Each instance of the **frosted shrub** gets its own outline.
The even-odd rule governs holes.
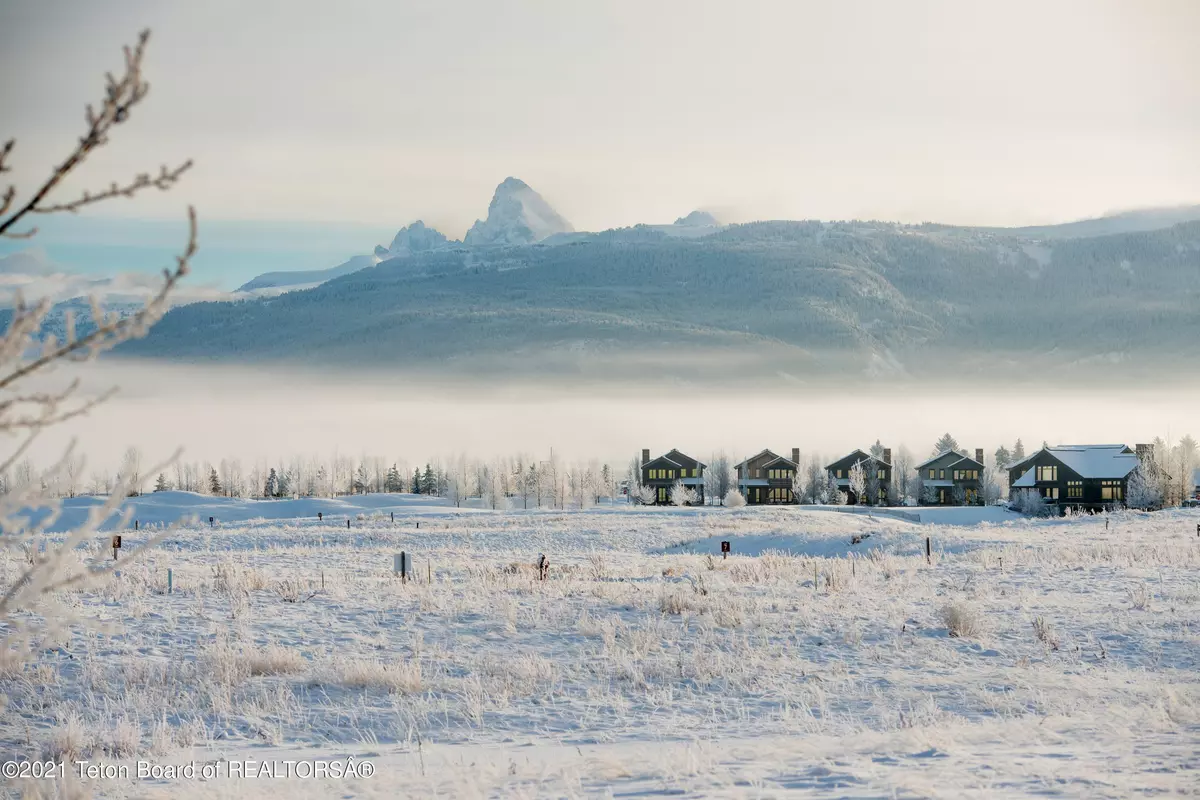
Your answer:
[[[1047,622],[1044,618],[1039,616],[1033,622],[1033,626],[1036,638],[1041,642],[1048,646],[1052,650],[1058,650],[1060,645],[1060,641],[1056,631],[1051,624]]]
[[[327,675],[327,682],[337,683],[348,688],[365,689],[380,689],[396,693],[410,693],[420,691],[422,683],[422,673],[420,665],[414,662],[387,662],[363,659],[344,659],[333,662]]]
[[[1151,593],[1146,584],[1142,583],[1127,588],[1127,593],[1133,609],[1138,610],[1146,610],[1150,607]]]
[[[746,500],[743,494],[739,491],[735,489],[731,489],[724,497],[724,505],[733,508],[742,507],[746,505]]]
[[[75,761],[90,753],[91,742],[85,725],[81,717],[73,712],[63,720],[54,731],[47,755],[57,761]]]
[[[982,619],[977,609],[964,602],[951,602],[943,606],[941,610],[941,617],[951,637],[971,637],[980,633],[982,628]]]
[[[308,662],[299,651],[272,644],[260,650],[253,651],[243,656],[244,661],[247,666],[249,675],[253,676],[280,675],[305,671]]]

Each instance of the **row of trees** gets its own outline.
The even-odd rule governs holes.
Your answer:
[[[598,460],[566,462],[556,456],[541,460],[522,455],[483,460],[460,456],[411,468],[406,460],[369,456],[295,457],[275,464],[262,459],[247,466],[235,458],[211,462],[177,460],[168,471],[151,476],[143,475],[143,454],[135,447],[124,452],[118,471],[95,470],[85,474],[83,458],[70,453],[58,469],[44,474],[26,457],[0,474],[0,494],[34,487],[52,496],[107,495],[122,484],[134,495],[149,485],[154,491],[177,490],[220,496],[250,498],[325,497],[372,493],[413,493],[447,498],[459,506],[468,498],[479,498],[485,507],[546,508],[586,507],[627,494],[632,502],[655,502],[654,492],[641,484],[640,459],[632,458],[622,479],[609,465]],[[1153,469],[1144,470],[1152,497],[1162,496],[1158,505],[1175,505],[1193,493],[1192,475],[1200,450],[1192,437],[1186,435],[1171,447],[1161,439],[1155,439]],[[833,460],[818,453],[803,457],[791,488],[798,504],[838,504],[846,500],[824,465]],[[892,467],[886,488],[891,504],[932,502],[934,495],[915,468],[918,461],[908,447],[901,445],[892,452]],[[981,480],[981,500],[989,504],[1008,496],[1007,469],[1028,455],[1020,438],[1011,447],[1002,445],[986,458]],[[707,503],[724,504],[737,490],[735,459],[720,451],[710,456],[703,478],[703,495]],[[881,487],[875,472],[863,464],[849,473],[849,488],[865,503],[873,505]],[[950,450],[967,453],[948,432],[932,445],[931,456]],[[697,503],[700,493],[681,485],[672,492],[672,502]],[[878,440],[869,450],[874,457],[883,458],[884,448]]]

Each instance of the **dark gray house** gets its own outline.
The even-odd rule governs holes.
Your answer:
[[[655,504],[669,504],[671,500],[671,489],[677,481],[698,494],[698,504],[703,504],[704,500],[703,472],[707,465],[674,449],[663,455],[651,460],[649,449],[643,449],[641,459],[641,476],[642,484],[653,488],[655,492]]]
[[[745,496],[748,504],[792,504],[797,502],[793,489],[793,481],[799,466],[799,448],[793,448],[790,459],[778,455],[769,450],[764,450],[736,465],[738,490]]]
[[[984,501],[982,490],[982,479],[984,468],[982,448],[977,448],[974,459],[955,451],[946,451],[917,466],[916,470],[923,485],[922,496],[918,501],[927,505],[982,505]]]
[[[1025,490],[1037,490],[1045,503],[1057,505],[1060,511],[1069,508],[1099,510],[1123,504],[1127,495],[1128,479],[1141,463],[1139,455],[1152,459],[1153,445],[1138,445],[1137,452],[1123,444],[1060,446],[1043,448],[1009,468],[1010,496]]]
[[[847,496],[847,504],[854,505],[863,502],[873,505],[887,505],[891,503],[890,488],[893,478],[893,471],[890,448],[884,448],[881,459],[861,450],[857,450],[826,466],[838,489]],[[873,491],[874,496],[870,498],[861,498],[851,487],[850,473],[858,463],[862,465],[867,479],[866,491]]]

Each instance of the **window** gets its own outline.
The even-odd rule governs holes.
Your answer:
[[[931,468],[928,471],[928,479],[932,480],[933,479],[935,478],[935,470]]]
[[[667,503],[669,500],[669,489],[666,487],[658,487],[657,492],[657,503]]]
[[[945,469],[940,469],[939,472],[939,479],[945,479]]]
[[[1059,492],[1058,487],[1043,487],[1041,491],[1043,498],[1047,500],[1059,500]]]
[[[882,468],[877,471],[877,478],[882,481],[887,481],[887,470]]]
[[[843,475],[843,470],[839,469],[837,470],[836,471],[836,478],[840,479],[846,476]]]
[[[887,493],[885,487],[880,487],[878,491],[878,503],[882,504],[886,503],[887,499]]]
[[[1082,481],[1067,481],[1067,498],[1083,498],[1083,488]]]
[[[772,480],[791,480],[793,474],[793,470],[783,469],[773,469],[769,471],[769,478]]]
[[[768,503],[792,503],[794,500],[791,490],[783,488],[770,488],[768,491]]]
[[[1037,466],[1036,477],[1037,482],[1057,482],[1057,466]]]
[[[953,480],[957,481],[978,480],[978,470],[954,470]]]
[[[1105,501],[1118,502],[1123,500],[1123,487],[1120,480],[1103,480],[1101,483],[1101,499]]]
[[[973,505],[977,503],[978,499],[978,493],[976,489],[968,488],[965,492],[965,503],[969,505]]]

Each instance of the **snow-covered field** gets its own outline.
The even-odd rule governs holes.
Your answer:
[[[88,779],[81,782],[107,796],[252,797],[284,788],[291,796],[693,796],[952,797],[1177,795],[1200,791],[1200,511],[1028,521],[996,509],[946,510],[922,523],[806,508],[678,509],[602,508],[584,512],[459,510],[402,496],[250,503],[166,493],[131,501],[143,530],[124,532],[126,548],[187,512],[203,520],[170,534],[159,549],[102,589],[61,598],[95,626],[68,637],[25,673],[0,672],[0,689],[11,701],[0,723],[4,759],[49,756],[129,764],[354,758],[371,760],[375,775],[342,780],[217,777],[209,781]],[[416,579],[404,584],[392,573],[394,552],[412,556]],[[551,561],[546,581],[531,566],[541,552]],[[9,583],[21,564],[0,561],[0,578]],[[94,552],[111,555],[103,536]]]

